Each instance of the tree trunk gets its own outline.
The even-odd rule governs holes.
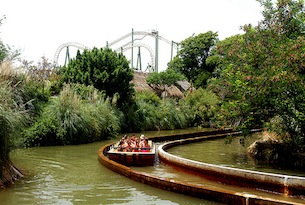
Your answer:
[[[20,170],[13,164],[9,158],[9,152],[8,143],[5,137],[0,137],[0,142],[2,143],[0,149],[0,188],[3,188],[8,186],[12,184],[18,179],[22,177],[23,177],[23,171]]]
[[[9,186],[11,185],[17,180],[23,177],[24,176],[24,172],[19,169],[18,169],[10,160],[5,163],[2,162],[0,166],[1,166],[0,175],[0,188],[4,188]]]

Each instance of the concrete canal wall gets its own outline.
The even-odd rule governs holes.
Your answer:
[[[112,144],[100,148],[98,152],[98,158],[101,164],[110,169],[118,173],[136,181],[166,190],[188,195],[202,198],[227,204],[240,204],[244,205],[261,204],[272,204],[276,205],[293,204],[303,204],[301,203],[291,202],[284,200],[279,200],[248,194],[241,193],[219,188],[206,186],[160,177],[137,171],[111,160],[107,156],[107,152]],[[159,147],[159,157],[167,163],[174,164],[172,165],[192,169],[196,172],[200,172],[207,171],[214,178],[221,176],[227,171],[230,173],[225,175],[225,178],[231,178],[235,180],[239,180],[242,178],[246,178],[256,176],[257,178],[257,173],[250,174],[245,172],[235,172],[240,170],[233,169],[222,171],[220,167],[207,164],[197,163],[194,161],[180,158],[165,152],[165,149],[183,143],[189,143],[192,141],[204,140],[214,138],[218,138],[230,135],[236,135],[241,133],[224,131],[224,133],[217,131],[215,136],[212,131],[206,136],[187,139],[188,137],[197,136],[193,134],[190,136],[169,136],[170,140],[184,138],[180,140],[166,143]],[[298,190],[304,186],[304,181],[297,181],[286,177],[279,179],[275,179],[275,181],[269,180],[273,184],[280,184],[280,182],[285,182],[288,187],[289,192],[293,190],[292,187],[295,187]],[[246,184],[258,179],[254,178],[249,181],[241,182]],[[259,180],[263,182],[266,176],[261,175]],[[292,186],[291,183],[300,185],[300,187],[294,185]]]
[[[212,179],[218,181],[222,183],[253,188],[258,189],[270,191],[292,196],[303,195],[305,194],[305,177],[300,177],[284,175],[268,173],[254,171],[235,168],[219,166],[200,162],[183,158],[167,153],[165,150],[171,147],[183,144],[191,143],[195,142],[209,139],[209,137],[205,136],[195,138],[185,139],[168,142],[158,147],[158,152],[159,158],[169,164],[192,171],[199,174],[204,175],[204,177]],[[224,136],[220,134],[219,136]]]

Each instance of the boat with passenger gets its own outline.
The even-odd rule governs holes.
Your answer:
[[[126,135],[120,139],[120,141],[111,146],[108,152],[107,153],[108,158],[119,163],[129,166],[151,166],[154,164],[156,151],[155,144],[150,140],[142,134],[138,139],[134,134],[130,137]]]

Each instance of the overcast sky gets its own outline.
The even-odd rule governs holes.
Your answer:
[[[257,25],[257,22],[262,19],[260,4],[255,0],[181,0],[177,1],[171,0],[153,0],[151,1],[143,0],[69,0],[1,0],[0,11],[0,17],[5,15],[6,19],[0,29],[0,37],[4,43],[21,50],[24,58],[28,60],[36,61],[43,56],[53,61],[54,53],[61,44],[69,42],[76,42],[89,47],[102,47],[106,46],[106,41],[111,42],[131,32],[132,28],[136,31],[150,31],[153,29],[158,31],[160,36],[172,41],[180,42],[193,34],[197,35],[209,31],[218,32],[221,41],[225,38],[242,32],[240,26],[247,24]],[[159,68],[162,69],[170,59],[170,45],[164,45],[160,41],[159,62]],[[155,48],[153,39],[146,43]],[[141,55],[144,60],[146,54],[144,50],[141,50]],[[130,61],[130,55],[126,54],[127,57]],[[142,62],[142,65],[147,64],[147,62]],[[136,48],[134,56],[138,51]]]

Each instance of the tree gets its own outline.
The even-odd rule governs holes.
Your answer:
[[[300,36],[304,36],[305,32],[305,19],[304,0],[278,0],[275,7],[271,0],[258,0],[264,8],[263,14],[264,18],[259,24],[259,30],[268,30],[273,32],[276,34],[285,36],[291,39],[295,39]]]
[[[194,35],[188,38],[181,42],[181,48],[178,52],[177,56],[170,62],[168,68],[178,71],[185,75],[190,82],[193,82],[196,87],[201,87],[199,86],[205,87],[208,79],[210,78],[215,66],[206,65],[206,59],[211,55],[211,51],[214,46],[218,40],[218,34],[211,31],[204,33],[202,33],[196,36]]]
[[[66,82],[74,83],[78,83],[88,85],[92,85],[96,88],[100,90],[104,90],[109,98],[114,98],[118,93],[118,105],[122,106],[128,102],[133,94],[133,88],[130,82],[133,78],[133,71],[129,68],[129,64],[126,58],[121,53],[117,53],[108,48],[102,49],[93,48],[91,51],[85,49],[83,53],[80,53],[78,50],[76,58],[71,60],[67,67],[63,67],[60,72],[63,80]]]
[[[21,54],[19,49],[14,49],[8,45],[4,45],[4,44],[1,39],[0,37],[0,63],[1,63],[5,60],[9,61],[13,61],[17,59],[20,55]],[[0,18],[0,26],[1,26],[3,21],[5,18],[5,16],[2,17],[4,18]]]
[[[2,42],[0,38],[0,63],[3,62],[7,55],[7,49],[3,43]]]
[[[304,6],[303,1],[285,0],[279,0],[275,7],[270,0],[260,1],[264,8],[263,14],[265,18],[255,27],[249,25],[243,26],[245,34],[236,36],[228,39],[218,45],[215,54],[222,57],[219,72],[219,77],[212,79],[209,86],[220,96],[223,102],[217,119],[224,125],[232,125],[245,131],[255,127],[266,127],[275,118],[281,118],[282,128],[275,131],[281,135],[288,137],[291,141],[299,144],[305,142],[304,138],[305,130],[305,109],[304,105],[305,101],[304,83],[305,55],[304,49],[305,45],[304,30]],[[290,25],[296,26],[293,30]]]
[[[8,51],[6,47],[3,43],[0,37],[0,63],[4,62],[3,61],[7,56]],[[3,21],[5,18],[6,17],[4,17],[0,19],[0,26],[1,26]]]
[[[171,69],[166,69],[168,70],[158,73],[151,73],[146,79],[147,83],[152,87],[159,97],[160,96],[161,96],[163,92],[167,90],[170,87],[168,86],[177,85],[177,81],[185,80],[186,79],[184,75],[183,75],[179,72],[175,71]]]
[[[150,74],[146,79],[147,83],[151,84],[160,85],[168,85],[166,86],[176,85],[177,83],[177,81],[184,80],[185,80],[185,76],[180,73],[171,69],[166,69],[168,70],[158,73],[155,72]]]

